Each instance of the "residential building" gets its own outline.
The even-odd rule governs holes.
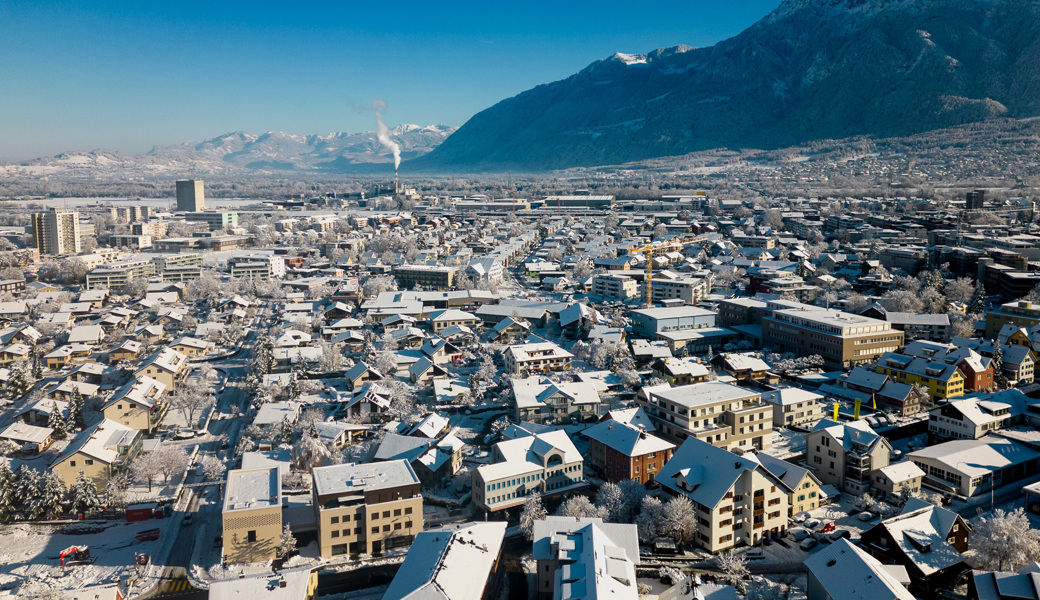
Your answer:
[[[121,290],[131,281],[137,279],[147,279],[156,274],[155,265],[149,258],[134,258],[108,263],[89,272],[86,277],[86,289],[91,290],[100,289]]]
[[[492,464],[485,464],[472,471],[472,484],[473,502],[482,511],[490,513],[522,505],[529,494],[554,495],[585,486],[583,466],[585,461],[563,429],[497,442],[492,449]]]
[[[238,213],[225,211],[199,211],[195,212],[190,212],[184,215],[185,220],[189,222],[199,222],[206,223],[210,231],[218,231],[229,227],[234,228],[238,226]]]
[[[666,439],[679,443],[691,436],[727,450],[742,449],[766,449],[772,445],[772,407],[761,400],[761,394],[729,383],[711,381],[673,388],[663,387],[644,387],[637,401],[653,422],[659,434]]]
[[[635,480],[645,484],[653,482],[658,472],[671,457],[676,445],[658,437],[637,426],[612,420],[605,420],[581,433],[590,440],[588,455],[590,465],[597,469],[607,481],[616,482],[628,480]]]
[[[680,300],[687,305],[696,305],[711,293],[712,285],[712,277],[701,278],[697,277],[678,277],[674,278],[662,277],[654,277],[651,281],[651,295],[652,302],[656,303],[668,300]]]
[[[504,359],[506,371],[513,374],[532,373],[544,371],[555,371],[569,369],[573,355],[556,344],[551,342],[536,342],[509,346],[504,353]]]
[[[712,553],[723,551],[740,544],[755,545],[767,537],[779,537],[786,531],[789,516],[788,495],[784,485],[758,461],[754,452],[739,456],[695,438],[689,438],[678,448],[657,477],[663,495],[673,498],[683,495],[690,499],[695,509],[696,523],[694,543]]]
[[[423,598],[442,600],[490,600],[498,598],[504,569],[499,568],[507,522],[476,523],[476,522],[449,525],[419,533],[412,544],[405,559],[383,596],[383,600],[409,600]]]
[[[196,212],[204,210],[205,206],[204,195],[204,182],[201,180],[178,180],[176,183],[177,207],[177,211],[188,212]]]
[[[819,422],[806,438],[806,465],[825,483],[834,485],[841,490],[854,495],[862,495],[871,489],[871,472],[889,465],[893,447],[885,438],[877,434],[863,420],[840,423],[825,419]]]
[[[1013,417],[1010,404],[991,399],[977,398],[966,398],[947,402],[933,408],[929,411],[929,439],[936,440],[969,439],[979,439],[991,432],[1005,427],[1010,424]]]
[[[556,382],[538,375],[534,375],[526,378],[510,380],[516,407],[515,417],[518,422],[533,422],[543,424],[565,424],[574,419],[582,421],[598,417],[601,400],[595,385],[585,382]]]
[[[96,425],[87,429],[76,435],[60,454],[50,462],[49,469],[60,476],[67,486],[72,486],[81,473],[89,481],[94,483],[99,493],[103,493],[111,476],[128,465],[141,451],[142,436],[139,431],[113,421],[105,419]]]
[[[439,333],[443,330],[455,326],[476,327],[482,324],[482,320],[474,314],[468,312],[455,309],[444,309],[446,310],[431,311],[428,315],[430,325],[434,333]]]
[[[287,568],[283,567],[273,571],[262,569],[257,573],[247,574],[241,571],[232,578],[212,581],[209,585],[207,600],[314,600],[316,596],[319,569],[313,566]],[[93,595],[69,600],[100,600]],[[187,580],[180,580],[183,590],[190,592]],[[176,588],[165,587],[166,594],[177,594]]]
[[[955,440],[931,446],[907,454],[907,458],[915,463],[927,474],[923,485],[949,493],[954,493],[967,497],[1030,477],[1040,472],[1040,452],[1017,441],[993,435],[989,435],[976,440]]]
[[[592,293],[606,299],[624,301],[639,297],[639,286],[635,280],[626,276],[615,274],[600,274],[592,277]]]
[[[246,255],[231,257],[228,261],[231,279],[249,278],[258,279],[284,278],[286,274],[285,259],[281,256],[269,254],[252,253]]]
[[[280,537],[283,529],[281,476],[277,466],[263,468],[233,470],[228,472],[225,486],[222,519],[223,561],[228,564],[249,563],[269,561],[277,557]]]
[[[927,340],[935,342],[948,342],[952,335],[952,325],[948,314],[921,314],[887,311],[882,318],[891,324],[894,329],[904,331],[907,340]]]
[[[904,333],[892,328],[891,323],[838,311],[808,307],[788,309],[781,308],[784,304],[769,302],[777,307],[771,315],[762,319],[762,342],[778,352],[791,352],[802,356],[820,355],[828,367],[844,367],[872,363],[885,352],[893,352],[903,345]]]
[[[915,583],[935,589],[940,589],[955,585],[960,575],[971,569],[962,554],[968,550],[969,526],[966,520],[956,512],[914,498],[909,501],[900,514],[886,519],[862,533],[860,547],[883,563],[903,565]]]
[[[48,212],[32,214],[32,230],[35,248],[42,254],[52,255],[77,254],[81,252],[81,237],[79,217],[79,213],[62,208],[51,208]]]
[[[638,533],[634,524],[605,523],[599,518],[572,518],[551,516],[534,522],[532,556],[536,563],[537,579],[535,597],[539,600],[576,600],[580,598],[612,598],[618,600],[638,600],[636,566],[640,564]]]
[[[813,510],[824,504],[826,499],[821,492],[822,483],[812,470],[791,463],[762,452],[754,455],[760,464],[782,484],[788,496],[788,517],[792,517],[796,514]]]
[[[450,290],[454,285],[458,271],[457,267],[430,265],[410,265],[406,264],[394,267],[392,272],[402,289],[412,289],[418,286],[425,290]]]
[[[921,385],[927,388],[932,400],[944,400],[963,395],[964,391],[964,377],[955,364],[904,355],[893,352],[886,352],[878,361],[875,367],[876,371],[889,377],[895,381],[913,386]]]
[[[168,390],[173,391],[182,378],[187,375],[187,357],[171,348],[162,348],[154,353],[137,366],[134,375],[138,377],[146,376],[156,379],[165,385]]]
[[[762,400],[773,407],[773,428],[810,427],[823,418],[822,395],[799,388],[780,388],[780,389],[763,393]]]
[[[145,376],[133,379],[115,392],[102,408],[105,418],[142,432],[151,434],[155,432],[169,408],[169,399],[165,396],[166,385],[159,381],[150,377]]]
[[[921,484],[925,474],[917,465],[910,461],[902,461],[877,469],[873,474],[873,487],[883,500],[896,504],[900,504],[907,498],[917,494],[921,491]]]
[[[715,328],[716,322],[716,316],[714,312],[692,306],[683,306],[679,307],[642,309],[631,311],[633,334],[650,339],[656,339],[660,333],[699,329]]]
[[[423,505],[420,482],[407,460],[397,460],[366,464],[340,464],[313,469],[313,504],[317,519],[320,555],[324,558],[346,554],[378,554],[384,550],[410,545],[417,534],[423,530]]]
[[[905,568],[901,566],[882,564],[866,552],[845,539],[840,539],[808,557],[804,562],[808,571],[807,590],[807,600],[917,600],[906,588],[910,580]]]

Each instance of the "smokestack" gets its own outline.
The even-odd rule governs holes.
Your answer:
[[[398,193],[398,176],[397,171],[401,162],[401,152],[400,145],[391,138],[390,131],[383,119],[383,113],[387,106],[386,102],[380,98],[372,102],[372,108],[377,120],[377,139],[383,147],[392,152],[394,161],[395,171],[395,194]]]
[[[399,183],[398,178],[398,168],[399,167],[395,166],[395,195],[400,193]]]

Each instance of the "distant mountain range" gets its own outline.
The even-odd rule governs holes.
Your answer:
[[[105,177],[111,176],[162,175],[232,175],[250,172],[287,172],[364,173],[392,171],[393,156],[378,142],[375,132],[355,133],[334,133],[327,135],[298,135],[282,132],[254,133],[235,131],[199,143],[189,142],[175,146],[157,147],[144,154],[134,155],[109,151],[69,152],[16,164],[0,164],[0,175],[35,175]],[[458,128],[448,126],[400,125],[391,131],[392,138],[400,144],[403,158],[414,158],[429,152]]]
[[[478,113],[433,151],[406,164],[409,171],[536,171],[582,166],[614,164],[716,148],[774,149],[811,141],[860,135],[901,136],[998,117],[1040,116],[1040,3],[1035,0],[785,0],[777,9],[741,33],[710,48],[673,47],[644,54],[616,54],[560,81],[536,87]]]

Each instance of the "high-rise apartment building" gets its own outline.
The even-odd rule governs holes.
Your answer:
[[[177,211],[196,212],[204,210],[204,184],[203,180],[178,180],[176,183],[177,201]]]
[[[79,213],[62,208],[53,208],[49,211],[44,213],[33,213],[32,218],[33,232],[35,245],[41,254],[57,255],[62,254],[75,254],[81,252]]]

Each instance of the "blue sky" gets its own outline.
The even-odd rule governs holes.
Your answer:
[[[707,46],[740,32],[777,6],[780,0],[617,2],[613,1],[499,2],[494,0],[433,2],[275,2],[53,1],[0,1],[0,160],[18,160],[70,150],[110,149],[136,153],[189,140],[200,141],[235,129],[260,133],[274,129],[302,134],[374,130],[374,117],[362,109],[378,97],[387,101],[386,122],[391,126],[402,123],[462,125],[474,113],[536,85],[561,79],[617,51],[636,53],[679,44]]]

